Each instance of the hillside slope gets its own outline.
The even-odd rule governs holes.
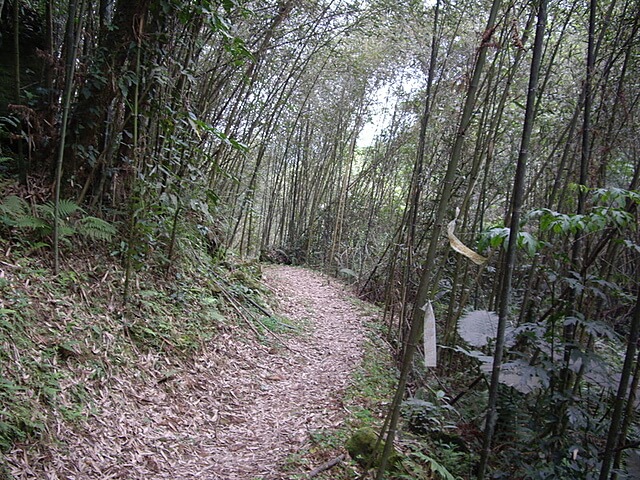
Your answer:
[[[264,269],[264,283],[259,280],[259,265],[228,266],[226,270],[201,270],[180,282],[166,282],[151,276],[139,280],[136,298],[125,309],[117,297],[120,278],[115,266],[76,264],[56,280],[47,276],[47,268],[34,260],[20,259],[20,264],[2,260],[2,374],[1,395],[5,477],[19,479],[49,478],[206,479],[290,478],[290,474],[280,473],[288,456],[309,445],[310,433],[341,426],[345,414],[342,399],[352,371],[361,361],[364,313],[345,299],[344,287],[320,274],[292,267],[269,266]]]

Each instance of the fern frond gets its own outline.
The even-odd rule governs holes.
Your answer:
[[[116,233],[115,227],[109,223],[96,217],[90,216],[85,216],[76,223],[77,233],[83,236],[88,237],[94,240],[110,241]]]
[[[12,226],[23,229],[34,229],[40,231],[44,236],[50,233],[52,229],[52,225],[45,221],[40,218],[35,217],[31,215],[24,215],[20,217],[13,220]]]
[[[61,199],[59,202],[59,212],[60,218],[66,218],[72,215],[77,212],[83,212],[79,205],[74,202],[70,200]],[[53,219],[54,215],[55,207],[54,202],[49,201],[41,205],[35,206],[39,216],[44,217],[49,219]]]
[[[36,214],[41,218],[54,219],[54,205],[50,202],[45,202],[47,203],[36,205],[35,208]]]
[[[45,221],[31,214],[30,206],[27,201],[17,196],[12,195],[5,198],[0,204],[0,223],[12,227],[20,229],[32,229],[37,230],[46,234],[50,231],[50,225]]]
[[[26,215],[30,215],[30,211],[29,204],[23,199],[19,197],[14,195],[10,195],[5,198],[0,204],[0,213],[12,220],[15,220]]]
[[[37,231],[40,236],[44,237],[53,234],[53,224],[55,207],[51,201],[35,206],[36,215],[32,214],[30,206],[25,200],[16,196],[9,196],[0,203],[0,224],[21,229],[29,229]],[[59,233],[60,238],[70,237],[77,234],[99,241],[110,241],[116,233],[115,227],[102,219],[90,216],[83,216],[75,221],[69,222],[68,218],[76,213],[84,213],[83,209],[73,201],[67,200],[60,200],[59,207]]]
[[[61,222],[59,225],[59,229],[58,234],[60,238],[63,238],[71,236],[76,234],[77,233],[76,229],[69,225],[65,223]]]

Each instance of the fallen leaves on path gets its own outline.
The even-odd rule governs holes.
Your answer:
[[[280,473],[287,457],[303,448],[310,440],[310,432],[339,427],[344,417],[342,398],[351,372],[362,358],[363,331],[360,314],[338,282],[315,272],[293,267],[271,266],[264,269],[264,280],[278,299],[278,313],[305,327],[301,335],[285,335],[285,346],[268,345],[246,337],[248,330],[229,329],[216,337],[202,354],[188,362],[178,364],[157,353],[141,354],[136,366],[116,375],[103,372],[104,378],[96,382],[96,373],[81,363],[64,389],[70,390],[80,385],[91,385],[94,410],[82,427],[73,427],[61,417],[51,433],[59,441],[17,445],[6,457],[7,467],[16,479],[145,479],[276,480],[290,477]]]

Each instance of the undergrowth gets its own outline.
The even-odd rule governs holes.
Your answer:
[[[63,271],[56,278],[46,256],[33,256],[30,250],[8,240],[0,240],[0,384],[0,450],[5,452],[19,443],[56,442],[56,424],[80,425],[96,412],[95,392],[128,371],[136,371],[142,380],[161,381],[169,375],[166,365],[187,360],[209,345],[217,334],[244,322],[260,321],[261,329],[289,330],[286,320],[264,316],[264,290],[259,281],[259,265],[228,261],[218,265],[187,241],[180,259],[166,277],[153,269],[141,270],[135,276],[135,288],[127,305],[122,304],[122,270],[119,260],[105,247],[102,252],[74,237],[75,256],[64,259]],[[149,368],[138,368],[137,359],[146,355],[168,359]]]

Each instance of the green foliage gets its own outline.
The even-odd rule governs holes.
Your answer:
[[[591,195],[592,202],[590,211],[584,214],[568,214],[554,211],[547,208],[533,210],[523,217],[525,224],[534,220],[538,221],[541,234],[548,233],[565,236],[580,233],[593,233],[609,228],[615,228],[619,229],[630,228],[635,229],[635,218],[628,210],[628,204],[640,203],[640,192],[614,188],[602,188],[590,191],[586,189]],[[506,241],[509,236],[509,228],[498,226],[483,231],[480,236],[479,245],[479,251],[485,251],[489,248],[506,247]],[[518,247],[524,250],[529,256],[533,256],[543,248],[548,245],[536,238],[533,234],[522,230],[518,235]]]
[[[468,439],[461,436],[462,430],[458,428],[458,423],[465,414],[476,415],[469,411],[462,413],[457,408],[462,404],[456,404],[456,409],[450,404],[451,400],[443,390],[432,391],[419,390],[414,398],[409,399],[403,403],[402,408],[403,417],[408,427],[408,431],[403,437],[402,444],[406,457],[403,463],[408,474],[398,478],[434,479],[439,478],[472,478],[474,467],[478,458],[474,451],[474,446],[467,446]]]
[[[235,0],[227,0],[218,1],[202,0],[195,5],[172,1],[178,8],[178,18],[182,23],[186,24],[193,21],[195,15],[203,16],[210,28],[221,36],[225,48],[233,57],[237,65],[242,64],[244,60],[249,60],[253,58],[244,41],[234,34],[234,29],[229,19],[230,15],[235,12],[245,15],[249,12],[243,7],[243,3]],[[222,6],[222,11],[218,8]]]
[[[214,337],[220,326],[226,323],[227,319],[221,311],[221,301],[207,295],[208,284],[204,283],[201,289],[186,288],[188,282],[177,280],[170,289],[159,286],[151,286],[136,293],[131,300],[136,307],[139,314],[126,326],[126,330],[131,339],[139,348],[162,352],[169,352],[187,354],[201,347],[203,343]]]
[[[617,389],[617,381],[611,377],[611,372],[619,371],[621,346],[618,336],[610,326],[598,319],[589,319],[577,312],[574,316],[556,316],[544,322],[522,324],[512,331],[513,338],[501,369],[496,440],[501,446],[495,460],[495,478],[591,478],[588,473],[597,467],[598,441],[607,425],[605,412],[609,409],[608,398],[601,393]],[[491,372],[492,357],[476,352],[463,352],[480,361],[480,369],[488,377]],[[562,337],[567,328],[578,333],[575,338],[597,338],[595,346]],[[556,387],[567,377],[577,383],[573,390],[562,390]]]
[[[457,451],[449,445],[439,445],[437,451],[442,460],[434,455],[430,455],[420,450],[419,444],[413,444],[413,448],[408,453],[402,463],[407,472],[398,475],[396,478],[410,480],[432,480],[436,479],[447,480],[460,480],[466,477],[454,475],[450,470],[452,467],[459,471],[461,466],[466,464],[465,454],[461,453]],[[463,473],[467,474],[470,472],[466,471]]]
[[[55,206],[52,202],[36,205],[32,208],[25,200],[15,195],[5,197],[0,204],[0,225],[27,233],[34,233],[37,239],[43,239],[53,234]],[[74,202],[67,200],[61,200],[59,206],[60,223],[59,228],[59,233],[62,238],[78,235],[100,241],[110,241],[116,233],[115,227],[102,219],[84,214],[83,210]]]
[[[0,204],[0,222],[6,226],[19,228],[32,229],[41,229],[46,228],[47,224],[46,222],[32,215],[30,205],[24,200],[16,195],[12,195],[5,198]]]
[[[0,378],[0,404],[2,407],[0,414],[0,450],[5,450],[10,449],[14,441],[23,440],[30,436],[37,435],[43,432],[45,428],[43,420],[40,415],[34,415],[32,411],[32,407],[24,397],[26,391],[25,387],[19,385],[8,379]]]
[[[444,431],[452,428],[456,425],[447,419],[455,409],[447,403],[447,399],[445,394],[441,389],[434,394],[433,402],[419,397],[412,397],[402,403],[401,407],[401,411],[410,431],[417,434],[426,435],[432,432]]]
[[[585,188],[585,192],[589,193],[591,198],[591,205],[590,210],[583,214],[565,214],[544,208],[535,210],[529,213],[528,218],[539,220],[540,228],[543,232],[552,232],[556,234],[575,234],[579,232],[592,233],[608,228],[614,228],[623,229],[628,227],[635,228],[634,217],[628,210],[629,204],[640,204],[640,192],[611,187],[591,190]]]
[[[595,203],[604,205],[606,204],[610,205],[614,208],[624,208],[630,202],[637,204],[640,204],[640,191],[623,189],[614,187],[610,187],[606,188],[597,188],[592,190],[592,194]]]
[[[393,366],[393,361],[390,354],[381,354],[389,347],[381,340],[382,332],[374,333],[374,328],[379,328],[378,324],[371,324],[369,328],[370,334],[367,342],[364,347],[365,351],[362,365],[353,374],[354,383],[347,393],[349,400],[353,403],[352,412],[359,425],[376,425],[380,416],[385,411],[381,408],[392,395],[396,382],[396,372]]]
[[[201,132],[206,132],[213,135],[224,144],[241,152],[248,152],[248,146],[232,137],[227,135],[209,123],[203,120],[197,118],[193,112],[187,112],[185,119],[187,123],[197,137],[202,138]]]
[[[509,237],[510,229],[506,227],[493,227],[481,233],[479,241],[479,251],[484,252],[490,248],[497,248],[501,247],[506,248],[506,241]],[[518,234],[518,248],[522,249],[530,256],[534,256],[540,247],[539,241],[531,234],[521,230]]]
[[[91,216],[86,216],[79,219],[75,224],[76,232],[80,235],[99,241],[104,241],[106,242],[111,241],[116,233],[115,227],[109,223],[99,218]]]
[[[362,466],[371,468],[379,465],[379,459],[384,448],[381,441],[378,445],[378,436],[372,428],[361,428],[356,431],[350,436],[345,445],[346,450],[349,452],[350,456]]]

